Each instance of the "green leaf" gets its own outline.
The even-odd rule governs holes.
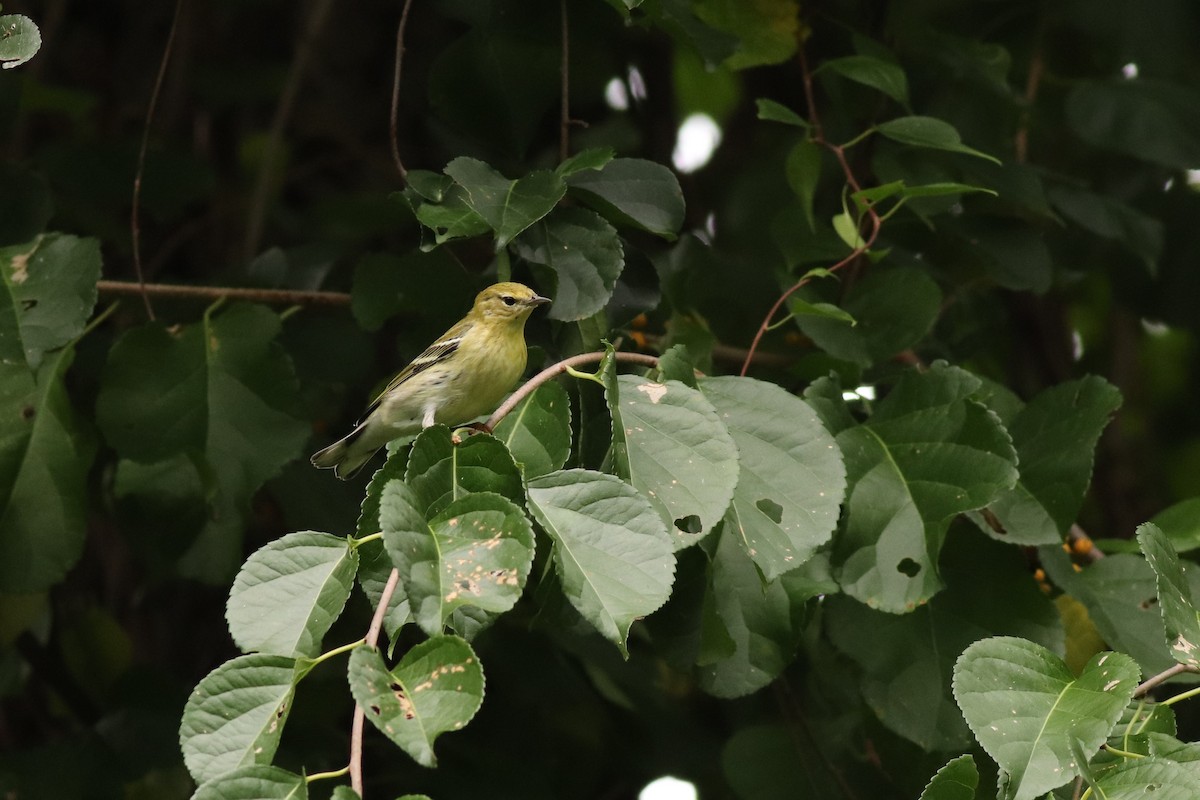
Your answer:
[[[18,14],[0,15],[0,67],[7,69],[13,68],[29,61],[38,51],[41,45],[41,34],[37,25],[28,17]]]
[[[527,480],[555,471],[563,466],[570,454],[572,437],[570,401],[565,388],[558,382],[548,382],[541,385],[501,421],[494,430],[494,436],[506,446]]]
[[[416,218],[420,223],[434,232],[434,246],[423,245],[421,250],[427,250],[451,240],[477,236],[491,230],[489,223],[471,206],[467,191],[461,186],[455,184],[446,191],[441,201],[437,203],[423,202],[406,191],[405,195],[414,211]]]
[[[425,429],[414,442],[408,461],[405,479],[414,492],[416,509],[428,518],[438,513],[453,501],[473,492],[495,492],[518,504],[524,502],[524,491],[521,474],[511,455],[503,443],[488,434],[474,434],[455,446],[447,426],[438,425]]]
[[[1008,543],[1023,545],[1053,544],[1060,541],[1074,522],[1091,478],[1095,446],[1110,417],[1121,405],[1121,393],[1101,377],[1090,376],[1048,389],[1039,394],[1010,421],[1008,428],[1017,452],[1020,476],[1016,485],[988,506],[989,516],[973,512],[969,516],[984,532]]]
[[[339,785],[333,789],[330,800],[361,800],[361,796],[350,787],[343,785]],[[413,800],[421,798],[425,800],[429,800],[426,796],[406,795],[397,799],[400,800]]]
[[[98,240],[55,233],[37,237],[33,242],[0,249],[0,277],[4,278],[0,291],[5,305],[11,307],[16,319],[21,344],[30,367],[37,370],[47,352],[66,345],[81,334],[96,302],[101,266],[100,248]]]
[[[999,159],[964,145],[958,132],[953,126],[943,120],[924,116],[909,116],[891,120],[879,124],[875,127],[882,135],[895,141],[913,146],[963,153],[986,159],[999,164]]]
[[[832,218],[832,225],[839,238],[852,250],[865,249],[866,244],[859,231],[857,221],[846,210]]]
[[[532,564],[535,546],[532,528],[522,509],[495,493],[472,493],[457,499],[427,521],[416,506],[416,494],[405,482],[391,481],[383,490],[380,513],[386,548],[397,569],[417,623],[431,636],[441,634],[446,623],[469,639],[493,617],[511,609],[521,595]]]
[[[185,763],[189,772],[197,782],[202,783],[244,766],[269,764],[273,758],[289,714],[296,685],[300,679],[294,659],[273,655],[256,654],[241,656],[223,664],[211,672],[197,684],[185,705],[179,735]]]
[[[45,360],[35,378],[23,363],[0,363],[0,559],[0,591],[29,592],[45,589],[61,580],[82,554],[87,527],[88,474],[94,456],[95,446],[81,434],[79,421],[70,403],[63,378],[74,357],[74,349],[67,346]]]
[[[1056,608],[1029,577],[1026,558],[1018,550],[992,541],[966,526],[951,533],[941,559],[947,588],[909,614],[892,614],[871,609],[847,597],[825,598],[825,627],[835,646],[862,667],[861,695],[884,726],[927,750],[962,750],[972,741],[954,700],[950,680],[956,656],[972,643],[987,635],[1011,635],[1026,638],[1062,654],[1063,627]]]
[[[697,16],[712,28],[733,34],[738,38],[738,48],[725,62],[726,67],[737,70],[755,66],[781,63],[794,56],[800,39],[800,9],[797,0],[761,0],[751,3],[740,0],[699,0],[693,6]]]
[[[411,648],[394,668],[388,671],[377,649],[363,646],[353,650],[349,660],[348,675],[352,694],[368,720],[422,766],[435,767],[437,762],[432,746],[441,734],[461,728],[471,720],[482,704],[484,692],[484,675],[477,656],[466,641],[454,636],[436,636]]]
[[[846,295],[839,313],[822,303],[813,303],[813,309],[824,313],[801,315],[797,320],[798,327],[819,346],[833,357],[864,366],[881,362],[921,341],[934,326],[941,309],[942,291],[926,270],[907,267],[873,270],[854,285]],[[806,302],[819,295],[806,290],[800,299]]]
[[[315,657],[320,651],[322,639],[342,611],[351,591],[358,566],[358,555],[345,539],[328,534],[307,531],[288,534],[258,550],[244,563],[233,584],[226,607],[226,616],[233,639],[244,652],[254,651],[292,657]]]
[[[360,584],[370,603],[372,608],[377,608],[394,566],[381,538],[362,544],[357,548],[360,563],[357,575]],[[383,630],[393,645],[401,628],[413,620],[409,598],[402,585],[398,585],[393,592],[384,619]]]
[[[616,282],[625,265],[623,248],[616,230],[601,216],[591,210],[575,207],[562,207],[554,210],[548,217],[529,228],[515,243],[517,254],[527,261],[546,266],[554,272],[556,286],[547,316],[553,319],[569,322],[587,318],[603,309],[611,299]]]
[[[811,407],[801,399],[775,385],[747,378],[721,377],[701,379],[699,386],[733,436],[740,468],[732,501],[724,512],[725,537],[737,540],[768,582],[806,562],[818,547],[829,541],[835,528],[845,488],[845,469],[838,447]]]
[[[670,596],[675,566],[672,542],[658,514],[634,488],[614,476],[578,469],[554,472],[529,481],[529,510],[554,542],[553,560],[563,591],[571,604],[627,657],[626,639],[632,622],[657,610]]]
[[[719,625],[718,636],[734,645],[730,651],[724,645],[715,651],[719,654],[702,659],[696,668],[697,679],[702,689],[712,695],[724,698],[740,697],[761,689],[778,677],[793,659],[801,637],[804,601],[813,596],[812,584],[794,572],[765,584],[757,567],[731,532],[723,526],[718,535],[711,571],[711,587],[704,603],[711,606]],[[707,642],[701,641],[701,651],[711,650]]]
[[[1194,667],[1200,667],[1200,660],[1196,653],[1200,643],[1200,616],[1193,602],[1190,584],[1185,577],[1184,570],[1177,553],[1164,533],[1151,522],[1138,527],[1137,538],[1142,551],[1155,574],[1159,603],[1165,629],[1165,638],[1172,655],[1179,663]]]
[[[845,530],[836,547],[837,578],[845,591],[871,607],[895,613],[908,613],[941,588],[935,565],[948,524],[958,514],[986,506],[1017,482],[1016,455],[1008,435],[995,415],[971,398],[981,381],[963,370],[936,361],[926,373],[907,372],[866,423],[842,431],[836,438],[845,458],[849,491],[845,509]]]
[[[182,452],[200,456],[216,480],[212,491],[210,520],[180,564],[182,574],[215,583],[229,582],[242,560],[241,532],[252,494],[288,462],[297,457],[310,434],[310,426],[299,418],[299,391],[290,359],[276,340],[281,324],[278,316],[264,307],[238,304],[218,314],[209,312],[201,324],[169,329],[155,323],[131,329],[114,344],[103,372],[96,414],[103,435],[122,457],[145,463],[162,461]]]
[[[307,784],[304,777],[278,767],[254,765],[240,768],[216,777],[201,784],[190,800],[308,800]]]
[[[640,159],[618,158],[610,162],[602,169],[576,173],[567,179],[572,195],[593,208],[614,224],[629,226],[652,233],[672,241],[683,224],[684,202],[681,188],[673,172],[662,164]]]
[[[722,518],[738,480],[737,452],[731,435],[704,394],[678,381],[658,383],[636,375],[620,375],[608,383],[606,393],[613,421],[613,451],[616,472],[648,498],[671,534],[676,550],[696,543]]]
[[[1142,213],[1129,205],[1111,196],[1094,193],[1070,186],[1054,186],[1046,191],[1048,199],[1058,211],[1084,229],[1101,237],[1121,243],[1130,252],[1140,257],[1151,275],[1156,274],[1164,243],[1164,225],[1162,221]]]
[[[615,153],[611,147],[597,147],[584,150],[568,158],[556,167],[555,171],[560,177],[565,178],[578,172],[601,169],[613,160]]]
[[[973,757],[968,753],[950,761],[934,775],[924,789],[919,800],[975,800],[979,776]]]
[[[852,81],[877,89],[907,108],[909,102],[907,78],[902,68],[895,64],[868,55],[853,55],[824,61],[816,72],[830,70]]]
[[[1125,654],[1109,652],[1094,656],[1077,679],[1057,656],[1039,645],[1013,637],[994,637],[970,645],[957,660],[954,670],[954,694],[967,721],[979,742],[1008,776],[1008,796],[1016,800],[1030,800],[1066,783],[1080,773],[1071,749],[1073,739],[1078,739],[1084,752],[1093,754],[1104,742],[1132,696],[1140,675],[1137,665]]]
[[[403,480],[406,472],[410,450],[398,448],[395,452],[390,453],[382,466],[372,475],[360,506],[360,512],[356,525],[356,537],[363,538],[382,531],[379,516],[380,497],[385,486],[391,481],[396,479]]]
[[[673,380],[683,383],[692,388],[698,388],[695,366],[687,346],[682,344],[676,344],[666,349],[659,357],[657,367],[659,381],[664,382]]]
[[[1177,169],[1191,169],[1200,163],[1200,136],[1195,125],[1200,116],[1200,96],[1191,86],[1141,79],[1136,81],[1080,82],[1068,95],[1065,105],[1066,119],[1076,135],[1092,146],[1121,153],[1139,160]]]
[[[1150,521],[1157,525],[1166,535],[1177,552],[1186,552],[1200,547],[1200,497],[1194,497],[1172,505],[1155,515]]]
[[[1150,796],[1157,800],[1193,800],[1196,794],[1197,770],[1174,761],[1157,758],[1127,759],[1115,768],[1104,773],[1098,780],[1097,785],[1106,800],[1142,800]]]
[[[814,142],[805,140],[798,143],[790,150],[785,163],[785,175],[789,185],[798,197],[810,230],[815,230],[813,207],[814,198],[821,171],[821,147]]]
[[[807,120],[791,109],[773,100],[766,98],[760,98],[756,100],[757,110],[757,118],[761,120],[778,122],[799,127],[807,130],[811,127]]]
[[[532,224],[543,218],[551,211],[566,192],[566,185],[558,174],[547,171],[537,171],[515,181],[509,180],[482,161],[465,157],[459,157],[450,162],[444,170],[466,191],[466,200],[470,207],[483,218],[496,234],[496,250],[501,249]]]

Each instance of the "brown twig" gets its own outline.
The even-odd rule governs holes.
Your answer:
[[[155,315],[146,288],[140,246],[140,205],[141,189],[151,127],[175,40],[184,0],[177,0],[168,36],[152,91],[147,110],[133,184],[130,224],[131,231],[133,264],[145,310],[150,320],[155,320]]]
[[[1018,163],[1025,163],[1028,155],[1028,138],[1033,106],[1036,100],[1045,66],[1043,51],[1043,43],[1046,26],[1045,16],[1041,15],[1034,36],[1034,48],[1030,60],[1020,121],[1014,139],[1014,160]]]
[[[358,794],[359,798],[363,798],[362,758],[362,746],[365,715],[363,708],[356,703],[353,716],[349,767],[352,788]],[[376,647],[386,613],[399,579],[398,569],[393,568],[382,592],[364,641],[365,646]]]
[[[282,145],[283,134],[289,120],[308,66],[316,50],[315,43],[331,10],[333,0],[315,0],[299,42],[274,114],[258,172],[252,197],[243,252],[244,257],[247,262],[257,253],[264,226],[276,157]]]
[[[560,163],[566,160],[569,154],[570,124],[571,125],[569,106],[569,29],[567,9],[567,0],[560,0],[561,34],[561,57],[560,76],[561,82],[559,159]]]
[[[804,92],[809,113],[809,120],[812,127],[812,142],[825,148],[834,154],[841,168],[848,186],[855,192],[861,191],[861,186],[848,161],[844,146],[828,141],[825,136],[814,94],[812,75],[803,46],[798,51],[802,71]],[[809,282],[809,278],[803,278],[788,289],[778,298],[762,321],[749,348],[740,372],[743,377],[747,374],[762,338],[771,327],[778,312],[792,295]],[[871,248],[878,237],[883,221],[873,206],[867,205],[866,212],[869,228],[867,235],[846,257],[827,269],[831,272],[835,272],[854,262]]]
[[[492,414],[484,424],[485,428],[490,431],[523,400],[542,384],[566,372],[571,368],[600,361],[606,356],[603,351],[576,355],[563,360],[541,371],[518,389]],[[658,365],[658,357],[646,354],[623,352],[615,352],[614,357],[617,362],[635,363],[653,367]]]
[[[400,89],[403,57],[405,50],[405,32],[412,0],[405,0],[397,29],[395,58],[391,104],[391,114],[389,122],[390,142],[392,157],[403,183],[407,180],[407,171],[403,164],[399,151],[398,136],[398,122]]]
[[[200,286],[145,283],[140,284],[126,281],[100,280],[97,284],[98,291],[103,294],[114,295],[130,295],[137,294],[179,298],[189,298],[213,300],[228,299],[279,305],[325,306],[349,306],[352,295],[340,292],[233,287]]]
[[[1138,686],[1135,690],[1133,697],[1138,698],[1144,696],[1151,690],[1159,685],[1176,676],[1187,672],[1198,673],[1200,669],[1184,664],[1176,664],[1171,667],[1148,679]]]

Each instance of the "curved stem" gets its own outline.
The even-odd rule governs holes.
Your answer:
[[[352,787],[359,797],[363,799],[362,758],[362,744],[365,715],[362,708],[355,702],[352,724],[351,747],[349,769]],[[399,580],[398,570],[394,568],[391,572],[383,590],[363,644],[370,647],[376,647],[386,612]]]
[[[391,104],[391,114],[389,122],[390,142],[392,157],[402,181],[407,181],[407,171],[402,162],[399,150],[398,139],[398,110],[401,80],[402,63],[405,50],[405,32],[412,0],[405,0],[397,29],[395,58]]]
[[[577,366],[601,361],[605,355],[603,351],[577,355],[561,361],[541,371],[518,389],[492,414],[484,424],[485,428],[490,431],[522,401],[541,385]],[[622,352],[617,352],[613,355],[618,362],[635,363],[653,367],[658,365],[658,357],[645,354]]]
[[[176,36],[184,0],[177,0],[167,40],[148,106],[139,152],[133,185],[131,214],[130,219],[133,264],[145,310],[150,320],[155,320],[155,316],[146,288],[142,263],[140,241],[140,204],[141,190],[150,131]]]

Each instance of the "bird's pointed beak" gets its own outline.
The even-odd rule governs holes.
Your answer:
[[[528,301],[530,305],[535,306],[539,306],[548,304],[552,303],[550,299],[539,295],[536,295]]]

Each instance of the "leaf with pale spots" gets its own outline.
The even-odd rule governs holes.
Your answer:
[[[959,368],[936,362],[926,372],[907,371],[866,422],[840,430],[836,438],[845,459],[849,487],[844,512],[844,530],[835,546],[836,575],[845,592],[872,607],[894,613],[907,613],[934,595],[942,586],[935,567],[947,528],[956,515],[986,506],[1017,483],[1016,455],[1010,437],[997,416],[972,397],[981,385],[980,379]],[[833,416],[838,402],[826,395],[822,400],[826,418]]]
[[[417,623],[429,635],[441,634],[446,624],[469,639],[498,614],[510,610],[520,596],[532,565],[535,543],[531,525],[521,508],[495,493],[472,493],[454,501],[427,521],[417,508],[415,493],[405,482],[393,481],[382,490],[380,515],[386,549],[399,573]]]
[[[1083,753],[1094,754],[1104,742],[1130,701],[1141,674],[1135,662],[1125,654],[1110,652],[1095,655],[1077,678],[1058,657],[1042,646],[1014,637],[994,637],[976,642],[965,650],[954,665],[953,693],[974,736],[1003,770],[1002,785],[1007,785],[1007,800],[1030,800],[1067,783],[1081,773],[1073,751],[1075,739]]]
[[[1183,566],[1175,549],[1161,529],[1153,523],[1145,523],[1137,528],[1137,539],[1142,551],[1155,574],[1160,608],[1164,623],[1167,642],[1171,654],[1179,663],[1194,667],[1200,667],[1200,616],[1193,602],[1191,588],[1185,575]]]
[[[294,659],[273,655],[255,654],[238,657],[220,666],[200,681],[186,703],[180,727],[180,742],[186,767],[196,782],[202,783],[244,766],[270,763],[276,750],[291,708],[295,687],[301,676]]]
[[[748,378],[722,377],[701,379],[700,388],[732,435],[741,469],[732,500],[724,514],[726,533],[734,535],[768,581],[806,562],[818,547],[830,540],[837,523],[840,504],[845,492],[845,469],[839,448],[812,408],[803,400],[774,385]]]
[[[446,426],[438,425],[424,430],[414,442],[408,461],[405,480],[414,489],[416,509],[427,516],[435,515],[452,502],[473,492],[495,492],[517,503],[525,501],[521,473],[505,445],[489,434],[473,434],[456,445],[452,440],[450,431]]]
[[[506,445],[513,457],[520,465],[527,480],[561,468],[570,454],[572,433],[570,423],[571,418],[570,403],[566,390],[560,383],[550,382],[540,386],[497,425],[494,432],[495,437]]]
[[[477,657],[467,641],[455,636],[436,636],[411,648],[390,672],[377,649],[364,646],[354,650],[349,658],[348,677],[352,694],[368,720],[420,764],[427,767],[437,766],[433,746],[440,734],[460,729],[470,721],[481,706],[484,692],[484,675]]]
[[[632,622],[660,608],[670,595],[676,569],[672,543],[658,514],[635,488],[613,476],[587,470],[563,470],[529,481],[529,510],[554,542],[553,560],[565,596],[584,617],[627,656],[626,640]]]
[[[296,657],[314,657],[319,653],[322,639],[341,612],[350,594],[359,562],[358,555],[347,540],[325,533],[307,531],[289,534],[268,544],[250,556],[240,570],[231,590],[226,611],[230,632],[240,649]]]
[[[721,518],[732,497],[738,478],[738,454],[729,432],[704,394],[678,381],[654,382],[637,375],[611,375],[606,382],[606,394],[613,421],[614,461],[617,473],[644,494],[663,519],[677,549],[689,546],[704,536]]]
[[[190,800],[308,800],[307,782],[303,776],[278,767],[258,765],[241,768],[209,780],[198,787]]]

